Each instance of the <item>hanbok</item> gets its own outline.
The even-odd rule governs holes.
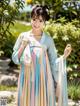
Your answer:
[[[21,33],[21,34],[17,40],[13,49],[14,50],[12,56],[12,60],[13,58],[14,63],[19,64],[20,64],[21,68],[20,75],[19,73],[18,88],[18,106],[62,106],[68,106],[67,87],[66,69],[66,65],[65,61],[62,56],[59,58],[57,58],[56,51],[55,47],[52,46],[55,46],[51,44],[54,44],[51,38],[43,32],[43,34],[41,40],[39,41],[36,40],[33,34],[32,35],[30,31],[28,32]],[[19,60],[18,55],[18,51],[20,46],[23,39],[27,40],[28,38],[29,42],[23,52]],[[55,81],[57,82],[56,89],[55,91],[55,86]],[[49,46],[53,48],[49,49]],[[56,105],[56,101],[57,103],[57,105]],[[57,96],[56,95],[57,92]],[[57,97],[57,101],[56,100]]]

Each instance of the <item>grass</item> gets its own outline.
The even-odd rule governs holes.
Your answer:
[[[31,25],[26,25],[22,24],[19,22],[15,22],[13,27],[13,25],[10,26],[10,30],[11,32],[14,36],[18,36],[21,32],[25,32],[31,29]]]
[[[15,86],[6,86],[0,85],[0,91],[16,91],[17,89],[17,87]]]
[[[70,81],[68,84],[68,94],[69,98],[73,99],[71,100],[76,100],[76,101],[80,99],[80,84],[78,82]]]

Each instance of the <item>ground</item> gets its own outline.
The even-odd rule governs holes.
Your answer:
[[[7,106],[17,106],[17,94],[18,94],[17,89],[16,90],[9,91],[9,90],[8,91],[0,91],[0,97],[2,93],[2,96],[4,96],[7,95],[8,98],[10,98],[9,102],[11,100],[12,102],[8,103]],[[4,75],[15,75],[18,78],[18,75],[19,75],[19,69],[17,69],[15,66],[14,68],[11,68],[8,71],[6,71],[5,72],[4,71],[2,72],[0,71],[0,77]],[[77,102],[76,104],[73,100],[68,99],[68,106],[80,106],[80,101]],[[0,106],[2,106],[1,104]],[[17,88],[17,87],[16,87]]]

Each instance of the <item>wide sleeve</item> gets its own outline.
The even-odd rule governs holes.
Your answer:
[[[52,74],[54,76],[55,80],[57,83],[57,90],[56,90],[58,93],[57,97],[58,95],[58,102],[59,106],[68,106],[68,100],[67,85],[67,79],[66,64],[66,58],[65,60],[63,56],[61,56],[58,58],[57,59],[57,54],[54,42],[52,39],[53,38],[50,38],[48,44],[48,55],[50,63]]]
[[[48,55],[51,69],[53,77],[54,77],[55,81],[57,81],[58,74],[57,65],[57,61],[56,63],[57,59],[57,51],[53,40],[50,36],[48,39]]]
[[[20,58],[19,60],[18,55],[19,51],[18,51],[20,47],[23,37],[23,36],[22,32],[17,39],[17,40],[13,48],[12,59],[15,64],[20,64]]]

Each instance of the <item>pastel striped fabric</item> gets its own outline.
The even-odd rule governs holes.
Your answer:
[[[22,71],[20,74],[20,78],[18,88],[19,88],[18,97],[18,106],[55,106],[54,88],[54,85],[51,72],[48,58],[46,51],[45,52],[44,48],[42,48],[35,46],[37,47],[30,47],[30,49],[32,60],[30,64],[26,64],[24,67],[23,73]]]

